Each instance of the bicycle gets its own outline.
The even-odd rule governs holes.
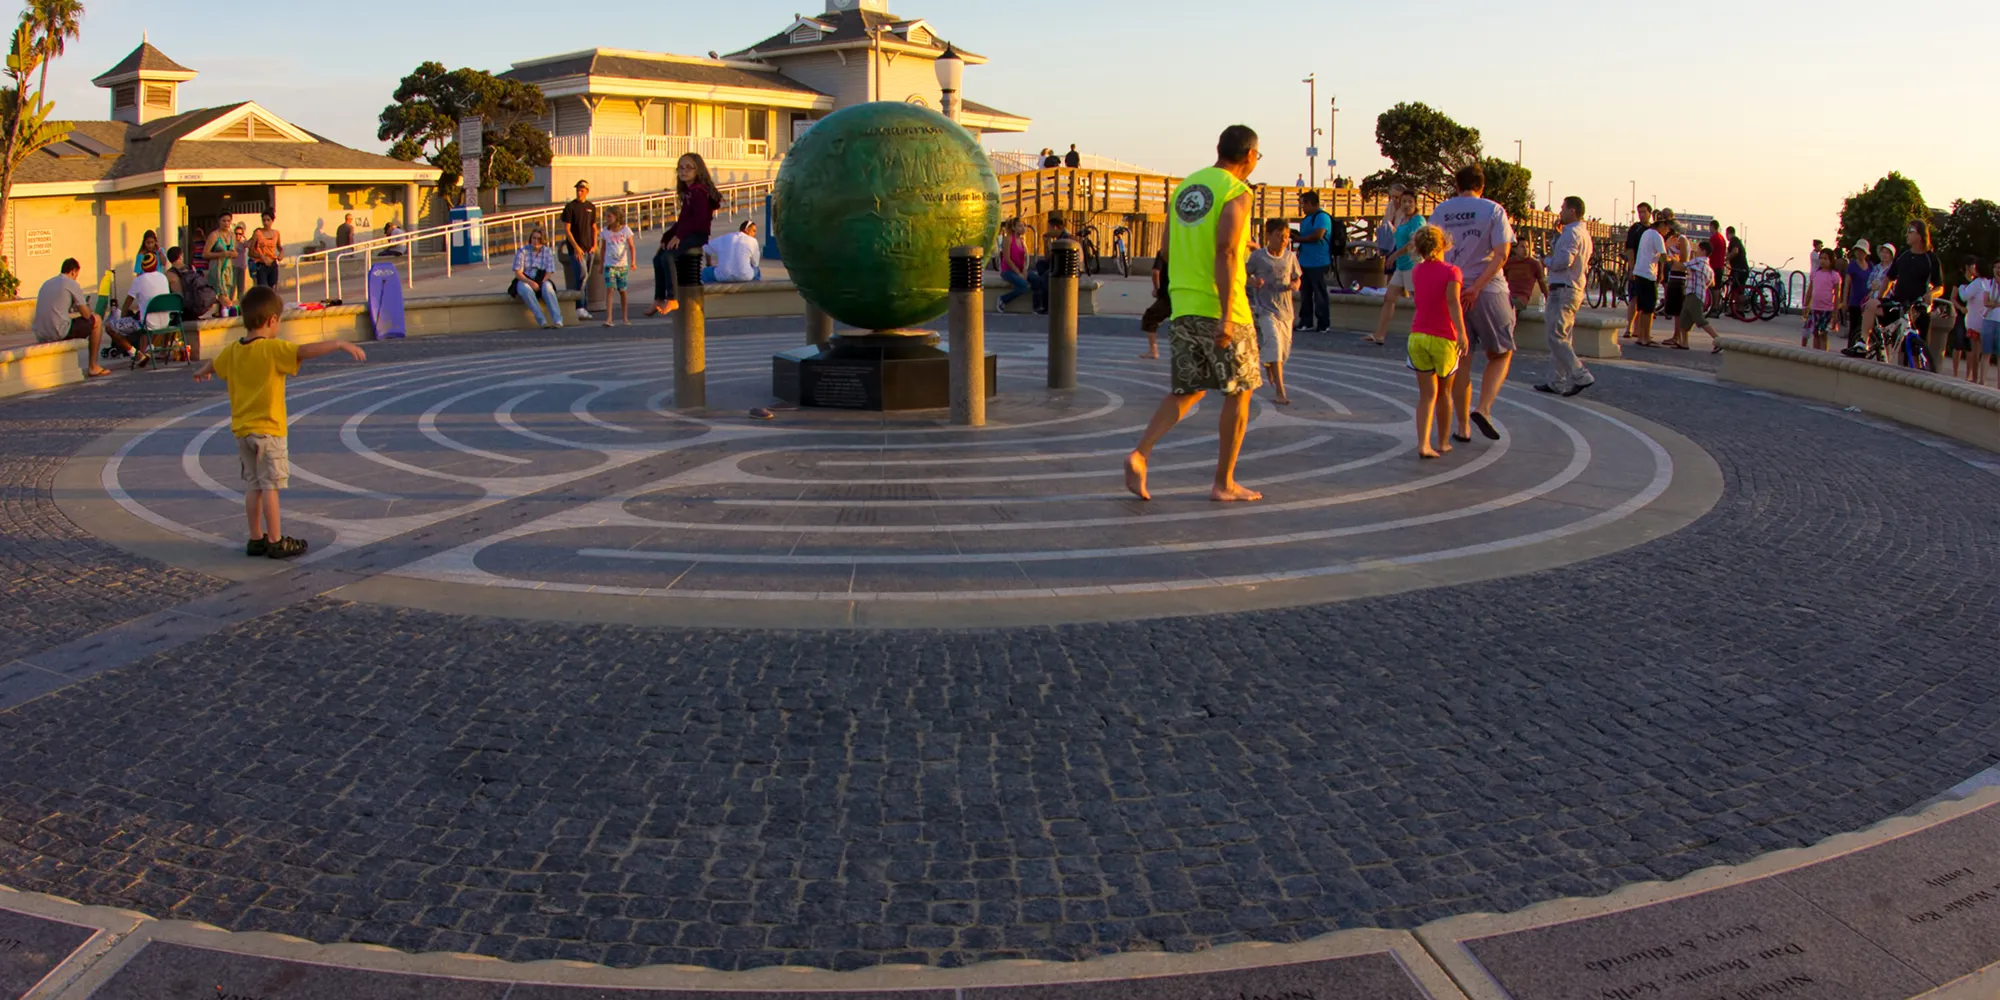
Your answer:
[[[1617,261],[1609,254],[1601,252],[1595,254],[1586,283],[1586,291],[1589,303],[1594,308],[1615,307],[1626,298],[1623,272]]]
[[[1129,228],[1120,225],[1113,230],[1114,244],[1113,250],[1115,259],[1121,277],[1130,278]]]
[[[1096,227],[1092,225],[1085,225],[1077,231],[1077,239],[1080,245],[1084,273],[1095,275],[1100,274],[1102,266],[1095,237]]]
[[[1857,356],[1919,371],[1932,372],[1934,368],[1927,341],[1915,322],[1917,309],[1926,308],[1933,323],[1951,321],[1950,306],[1940,300],[1928,308],[1919,303],[1882,302],[1877,328],[1869,339],[1865,350]]]
[[[1742,283],[1733,283],[1725,301],[1730,315],[1741,321],[1773,320],[1787,308],[1789,296],[1785,289],[1781,273],[1776,267],[1748,267]]]

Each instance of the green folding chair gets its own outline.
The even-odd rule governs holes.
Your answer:
[[[181,296],[174,293],[165,293],[155,296],[142,306],[138,347],[147,353],[156,368],[170,361],[183,343],[182,328],[184,304]],[[157,327],[150,325],[151,317],[156,313],[167,313],[166,325]]]

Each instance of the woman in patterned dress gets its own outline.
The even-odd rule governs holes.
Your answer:
[[[205,249],[205,255],[209,265],[209,280],[217,295],[218,316],[232,315],[240,295],[242,271],[237,267],[236,246],[230,226],[230,218],[225,215],[219,221]]]

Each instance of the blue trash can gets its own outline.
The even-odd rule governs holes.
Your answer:
[[[484,262],[483,227],[475,224],[464,229],[453,230],[450,237],[450,253],[452,265],[459,266]],[[455,207],[449,210],[449,221],[453,224],[470,221],[475,223],[483,217],[482,209],[476,206]]]

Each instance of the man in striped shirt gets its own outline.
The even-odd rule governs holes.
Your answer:
[[[514,282],[509,292],[526,304],[541,329],[563,328],[553,273],[556,261],[543,230],[537,227],[530,235],[529,243],[516,251],[513,262]],[[542,307],[543,302],[548,309],[545,317]]]

